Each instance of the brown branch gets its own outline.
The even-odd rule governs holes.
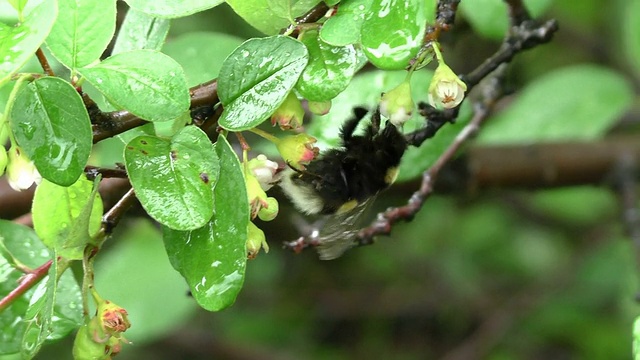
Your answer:
[[[130,207],[135,203],[136,199],[135,193],[132,187],[127,192],[107,213],[105,213],[102,219],[102,228],[106,234],[110,234],[117,225],[123,216]]]
[[[289,34],[290,36],[297,37],[298,33],[298,27],[303,24],[315,23],[316,22],[323,18],[330,8],[326,5],[324,1],[320,1],[316,6],[311,9],[305,14],[295,19],[295,24],[291,24],[280,32],[282,34]]]
[[[28,274],[22,277],[17,287],[13,289],[10,293],[0,300],[0,313],[1,313],[14,302],[30,289],[43,279],[47,275],[50,268],[52,264],[52,260],[50,260],[45,263]]]
[[[97,112],[89,112],[93,127],[93,142],[96,143],[107,138],[117,135],[134,128],[147,124],[147,121],[136,116],[125,110],[104,113],[99,111]],[[205,83],[194,86],[189,91],[191,100],[190,109],[201,108],[207,106],[213,108],[219,101],[217,90],[217,79],[213,79]],[[219,116],[212,120],[216,121]]]
[[[35,53],[38,60],[45,73],[49,76],[56,76],[51,68],[49,63],[44,53],[41,48],[38,48]]]

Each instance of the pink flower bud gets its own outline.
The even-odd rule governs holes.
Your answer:
[[[318,140],[304,133],[288,136],[281,139],[276,143],[277,148],[281,155],[288,165],[300,170],[304,170],[306,165],[318,155],[319,149],[313,145]]]

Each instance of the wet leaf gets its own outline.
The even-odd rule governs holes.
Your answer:
[[[226,2],[232,7],[234,11],[248,23],[255,28],[268,35],[273,35],[278,34],[281,29],[287,27],[293,19],[304,14],[319,2],[316,0],[227,0]]]
[[[361,44],[366,55],[372,64],[379,68],[391,70],[396,69],[403,69],[409,65],[409,61],[417,52],[421,44],[425,30],[424,0],[391,0],[387,1],[374,1],[361,27]]]
[[[11,111],[11,126],[18,143],[33,162],[43,178],[62,186],[68,186],[74,183],[83,172],[88,160],[92,146],[92,133],[90,119],[81,97],[71,84],[59,78],[53,77],[45,77],[36,80],[21,88]]]
[[[78,72],[103,94],[111,103],[148,121],[164,121],[173,120],[188,110],[190,105],[189,93],[183,69],[177,62],[166,55],[156,51],[148,50],[137,50],[117,54],[94,66],[78,69]]]
[[[213,213],[213,190],[218,174],[218,160],[212,144],[205,133],[195,126],[189,126],[184,128],[171,139],[166,139],[153,136],[138,136],[127,144],[124,155],[126,168],[137,197],[148,214],[157,221],[173,229],[188,230],[200,228],[210,220]]]
[[[357,60],[356,51],[353,45],[341,46],[332,46],[320,40],[316,31],[305,32],[301,40],[309,52],[310,61],[302,73],[296,87],[299,93],[305,98],[312,101],[324,101],[332,99],[345,89],[351,80],[357,68]]]
[[[91,243],[92,237],[100,229],[103,210],[101,198],[97,192],[97,183],[87,180],[84,176],[75,183],[66,188],[44,180],[36,189],[32,209],[34,228],[46,246],[56,251],[57,254],[71,260],[82,259],[84,249],[87,243]]]
[[[118,33],[118,35],[111,54],[113,55],[129,51],[145,49],[156,50],[161,50],[169,30],[170,20],[155,17],[134,9],[129,9]]]
[[[15,73],[23,66],[42,44],[48,35],[56,19],[58,12],[56,1],[44,1],[27,15],[22,23],[16,27],[0,23],[0,60],[0,87],[9,80],[11,76]]]
[[[116,18],[116,0],[58,0],[59,15],[46,42],[52,54],[64,65],[72,69],[88,65],[99,59],[109,43],[115,32]]]
[[[175,18],[189,15],[208,9],[212,8],[224,2],[224,0],[182,0],[178,1],[170,0],[124,0],[132,9],[149,14],[150,15],[165,18]]]
[[[49,275],[38,285],[34,291],[24,316],[25,330],[22,340],[22,346],[21,353],[23,358],[29,359],[36,355],[45,341],[57,340],[63,337],[76,328],[82,323],[81,294],[79,286],[70,272],[64,272],[65,268],[54,256],[53,262],[49,270]]]
[[[362,24],[374,0],[353,0],[340,4],[338,12],[324,23],[320,31],[320,38],[327,43],[336,46],[342,46],[359,43]]]
[[[33,229],[5,220],[0,220],[0,243],[18,260],[30,268],[34,269],[44,264],[51,258],[49,252],[38,237]],[[22,339],[25,329],[24,316],[34,289],[27,291],[26,295],[19,298],[10,306],[0,313],[0,354],[20,353]],[[0,298],[8,295],[15,287],[24,273],[13,268],[4,257],[0,257],[0,272],[2,276],[0,283]]]
[[[262,122],[276,110],[284,100],[297,81],[308,61],[308,54],[305,46],[298,41],[284,36],[276,36],[268,38],[250,39],[239,46],[223,63],[218,81],[218,94],[224,106],[224,111],[218,123],[224,128],[233,131],[245,130],[256,126]]]
[[[177,231],[163,227],[165,246],[171,262],[175,269],[179,271],[186,280],[196,301],[204,308],[211,311],[217,311],[229,306],[234,302],[243,284],[247,256],[246,245],[249,216],[249,209],[241,164],[224,136],[219,138],[215,146],[220,162],[220,175],[215,190],[214,216],[210,222],[203,227],[192,231]]]

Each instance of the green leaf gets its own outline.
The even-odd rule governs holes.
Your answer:
[[[186,280],[196,301],[204,308],[211,311],[217,311],[229,306],[234,302],[243,284],[247,257],[246,246],[249,212],[246,190],[242,170],[242,166],[233,150],[225,138],[220,136],[215,146],[220,162],[220,175],[215,190],[215,198],[214,215],[211,221],[202,228],[191,231],[177,231],[163,227],[165,246],[171,262],[175,269],[179,271]]]
[[[501,1],[487,0],[476,0],[472,1],[464,1],[460,3],[460,12],[472,26],[476,32],[485,37],[496,40],[501,40],[505,35],[509,26],[508,21],[507,7],[505,3]],[[535,18],[539,17],[552,3],[552,0],[524,0],[525,7],[531,14]]]
[[[409,61],[417,52],[422,43],[426,22],[424,10],[424,0],[391,0],[387,1],[374,1],[361,27],[361,44],[366,55],[372,64],[381,69],[403,69],[409,65]]]
[[[281,29],[286,27],[290,24],[292,20],[304,14],[317,4],[318,0],[228,0],[226,1],[236,13],[252,26],[258,30],[268,35],[273,35],[278,34]]]
[[[324,23],[320,31],[320,38],[327,43],[336,46],[342,46],[359,43],[362,24],[374,0],[353,0],[347,1],[340,5],[338,12]]]
[[[109,43],[115,32],[116,18],[116,0],[58,0],[59,15],[46,42],[51,52],[61,63],[70,68],[74,69],[88,65],[99,59]]]
[[[483,144],[525,143],[538,141],[593,140],[603,135],[632,104],[633,91],[629,82],[617,73],[605,68],[592,65],[577,65],[556,70],[536,80],[522,90],[511,106],[487,123],[479,134],[478,141]]]
[[[200,228],[212,218],[214,202],[213,190],[219,171],[218,160],[212,144],[206,134],[196,126],[189,126],[184,128],[170,140],[151,136],[138,136],[126,145],[124,154],[126,168],[135,192],[143,207],[152,218],[171,228],[179,230],[190,230]]]
[[[111,53],[113,55],[129,51],[142,49],[159,50],[161,49],[168,33],[170,24],[169,20],[155,17],[134,9],[129,9],[118,33],[117,39]]]
[[[223,128],[233,131],[240,131],[249,129],[258,125],[274,112],[284,100],[297,81],[308,62],[308,54],[305,46],[298,41],[284,36],[276,36],[267,38],[247,40],[230,55],[223,63],[218,81],[218,94],[224,106],[224,110],[219,122]]]
[[[0,23],[0,60],[0,87],[15,73],[23,66],[42,44],[48,35],[56,19],[58,13],[57,4],[55,0],[43,2],[29,13],[21,24],[15,27]]]
[[[156,51],[148,50],[137,50],[114,55],[97,65],[90,67],[78,69],[79,73],[101,92],[110,102],[121,108],[129,111],[135,115],[150,121],[168,121],[176,118],[188,110],[190,105],[190,98],[183,69],[177,62],[166,55]]]
[[[49,252],[31,228],[5,220],[0,220],[0,243],[18,260],[30,268],[34,269],[46,263],[50,258]],[[23,320],[25,312],[29,304],[29,299],[35,290],[31,289],[23,296],[14,301],[12,305],[0,312],[0,354],[8,354],[20,352],[23,335],[26,324]],[[24,273],[13,268],[4,257],[0,257],[0,271],[2,275],[2,281],[0,281],[0,298],[8,295],[15,287]]]
[[[174,333],[176,328],[183,327],[197,308],[192,298],[185,295],[187,288],[182,277],[173,269],[169,262],[162,241],[162,235],[156,224],[148,219],[137,218],[122,232],[116,232],[113,237],[113,246],[96,258],[95,273],[100,275],[95,278],[95,286],[113,302],[125,308],[129,314],[129,319],[133,325],[125,334],[126,338],[138,346]]]
[[[637,15],[640,14],[640,0],[633,0],[626,3],[627,8],[624,13],[624,17],[622,31],[622,39],[624,43],[623,47],[626,51],[629,63],[635,67],[635,73],[640,77],[640,17]]]
[[[32,209],[34,228],[46,246],[56,251],[57,255],[73,260],[82,259],[84,247],[100,229],[103,210],[102,201],[97,192],[97,183],[87,180],[84,176],[75,183],[68,187],[63,187],[44,180],[36,189]]]
[[[302,73],[296,87],[299,93],[305,98],[312,101],[326,101],[335,97],[347,87],[357,68],[358,63],[355,49],[353,45],[341,46],[333,46],[326,43],[319,39],[317,31],[310,31],[303,34],[301,41],[306,45],[310,59],[308,64]]]
[[[128,5],[133,9],[146,13],[150,15],[165,18],[175,18],[189,15],[208,9],[212,8],[224,2],[224,0],[182,0],[178,1],[172,0],[125,0]]]
[[[88,160],[92,146],[92,131],[89,117],[81,97],[71,84],[59,78],[53,77],[45,77],[36,80],[21,88],[12,107],[10,119],[12,130],[18,143],[34,163],[43,178],[59,185],[66,186],[73,184],[83,172]]]
[[[218,74],[226,57],[244,41],[240,38],[221,33],[205,32],[191,32],[177,37],[164,45],[162,51],[173,58],[184,68],[188,85],[193,86],[210,80],[218,77]]]
[[[44,342],[60,339],[78,327],[82,322],[82,301],[80,287],[70,272],[63,272],[67,268],[58,262],[57,257],[54,257],[53,262],[50,268],[48,277],[36,287],[24,317],[24,322],[26,326],[23,338],[21,351],[23,358],[32,358],[39,350]]]

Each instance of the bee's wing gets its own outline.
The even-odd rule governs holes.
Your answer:
[[[317,235],[313,239],[316,244],[316,248],[319,254],[320,260],[331,260],[341,256],[347,250],[357,245],[356,239],[359,229],[359,224],[362,217],[370,207],[374,201],[375,196],[359,204],[353,209],[342,214],[333,215],[323,224],[321,229],[318,229]]]

